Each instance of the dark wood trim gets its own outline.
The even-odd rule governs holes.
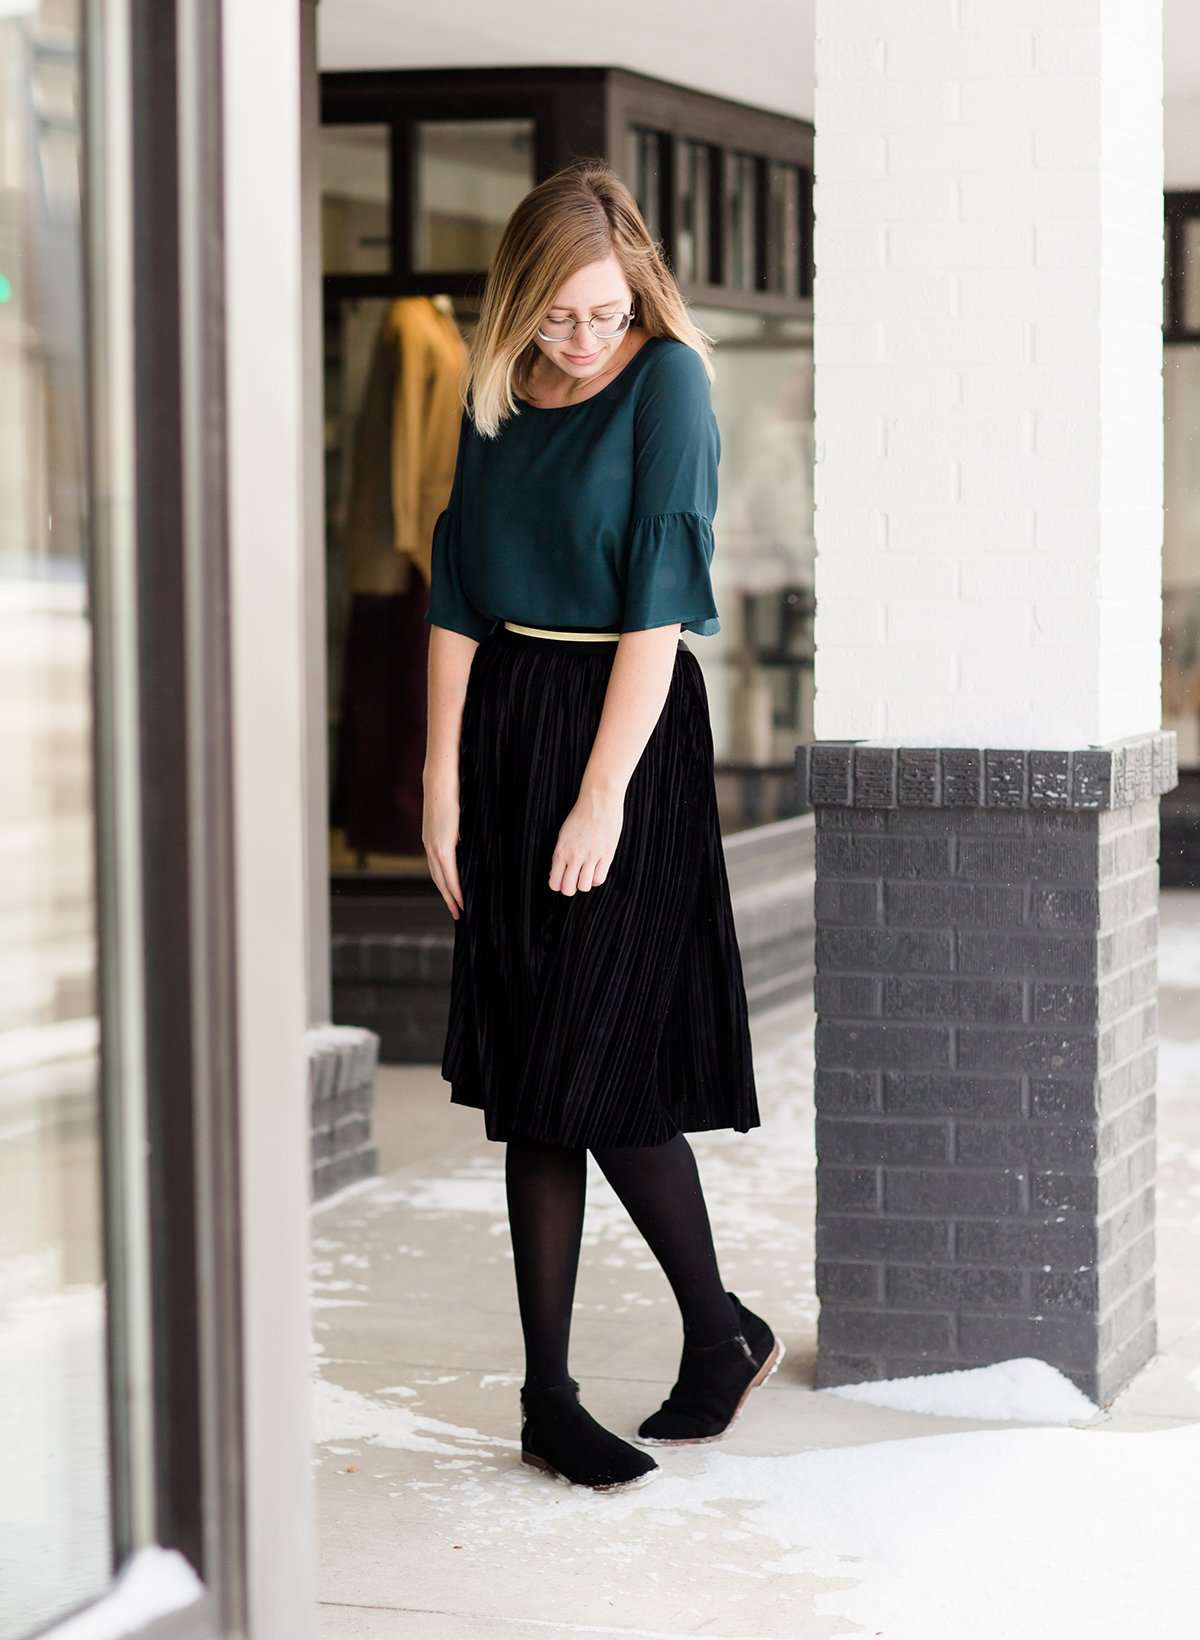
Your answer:
[[[753,172],[755,180],[754,207],[754,289],[766,293],[769,289],[769,227],[768,164],[766,156],[756,152],[753,163]],[[775,293],[786,298],[792,293],[781,291]]]
[[[814,261],[815,228],[814,211],[813,167],[809,165],[800,167],[798,184],[799,189],[800,273],[800,297],[811,306],[813,298],[815,268]]]
[[[1164,343],[1168,345],[1200,345],[1200,329],[1189,329],[1185,327],[1186,229],[1189,222],[1200,221],[1200,190],[1175,190],[1164,193],[1164,246],[1165,264]],[[1200,281],[1200,265],[1193,276]]]
[[[155,1267],[155,1373],[159,1399],[156,1438],[160,1544],[179,1548],[204,1577],[207,1558],[200,1507],[203,1485],[200,1419],[200,1346],[194,1322],[181,1326],[170,1310],[174,1299],[194,1318],[199,1304],[196,1263],[194,1086],[190,1074],[193,1050],[190,998],[193,984],[187,849],[187,760],[184,718],[184,570],[182,552],[180,293],[175,6],[132,0],[133,96],[135,397],[139,482],[136,505],[138,549],[144,932],[147,955],[145,1039],[152,1218],[158,1228]]]
[[[658,134],[662,215],[656,233],[687,301],[742,311],[805,316],[811,311],[811,277],[804,279],[804,248],[811,252],[811,227],[801,219],[801,289],[795,293],[768,289],[770,217],[766,186],[766,162],[783,159],[811,177],[814,137],[811,123],[623,69],[586,67],[338,71],[321,75],[322,124],[384,123],[393,130],[393,266],[390,274],[329,274],[323,280],[326,300],[438,293],[473,298],[481,292],[486,274],[480,269],[430,273],[414,267],[415,180],[414,126],[425,119],[533,119],[535,135],[535,182],[578,157],[607,157],[629,185],[628,132],[636,126]],[[676,267],[680,229],[681,145],[684,138],[706,144],[710,150],[711,266],[700,279],[681,278]],[[754,155],[757,183],[753,207],[753,267],[749,288],[735,289],[729,282],[732,257],[725,178],[730,154]],[[801,196],[811,210],[811,188]]]

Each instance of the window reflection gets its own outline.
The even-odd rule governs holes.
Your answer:
[[[1183,287],[1182,320],[1183,328],[1193,334],[1200,335],[1200,218],[1192,216],[1185,220],[1183,234]]]
[[[677,255],[677,273],[682,280],[709,283],[717,281],[720,272],[713,267],[714,240],[712,203],[716,166],[716,151],[708,144],[684,139],[680,144],[680,219]]]
[[[388,271],[391,267],[390,154],[390,128],[384,124],[368,125],[323,125],[320,137],[321,222],[323,270],[328,274],[368,274]]]
[[[1164,349],[1164,497],[1162,645],[1163,675],[1162,694],[1164,726],[1177,732],[1179,766],[1189,769],[1200,766],[1200,505],[1200,346],[1176,343]]]
[[[534,121],[523,119],[441,120],[418,123],[415,138],[416,207],[414,265],[418,271],[484,271],[490,264],[505,224],[517,204],[534,185]]]
[[[796,297],[801,294],[800,167],[787,162],[773,161],[768,166],[768,242],[770,257],[768,272],[768,289]]]
[[[104,1270],[101,1233],[91,660],[88,520],[85,506],[82,245],[80,208],[81,16],[76,0],[44,0],[0,19],[0,322],[3,482],[0,486],[0,752],[5,770],[0,825],[3,908],[0,954],[0,1545],[0,1640],[15,1640],[106,1589],[110,1580]]]
[[[665,192],[666,169],[663,158],[664,135],[656,130],[634,126],[629,129],[627,171],[630,186],[651,237],[657,240],[665,240],[668,225]]]
[[[712,399],[721,434],[714,584],[723,630],[692,645],[703,667],[710,699],[723,827],[734,830],[794,813],[790,773],[796,742],[812,736],[812,593],[815,556],[813,478],[813,365],[811,321],[764,318],[696,305],[692,317],[715,341]]]
[[[728,282],[736,289],[751,290],[758,288],[757,247],[757,212],[759,177],[759,166],[755,155],[732,151],[726,154],[727,183],[726,187],[730,265]]]
[[[427,625],[433,527],[451,492],[461,416],[459,381],[466,359],[467,335],[456,306],[443,296],[345,301],[327,311],[325,380],[331,859],[334,871],[396,873],[424,878],[428,869],[421,837],[426,713]]]

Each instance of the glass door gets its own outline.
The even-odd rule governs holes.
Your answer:
[[[194,1640],[242,1631],[237,1344],[236,1173],[225,1167],[235,1083],[221,1055],[233,961],[210,937],[227,912],[225,885],[198,894],[195,838],[220,838],[227,818],[214,806],[197,823],[188,806],[206,793],[184,758],[193,733],[204,743],[202,769],[220,762],[221,719],[198,692],[195,654],[213,628],[216,599],[192,566],[182,495],[192,466],[185,432],[197,416],[186,370],[188,323],[220,265],[182,282],[172,249],[186,220],[205,227],[206,191],[197,185],[182,208],[179,182],[197,153],[212,152],[200,106],[216,87],[219,11],[192,0],[23,0],[0,11],[0,922],[0,1640],[83,1633],[117,1636],[155,1622],[161,1640]],[[207,574],[222,558],[222,540],[207,532]]]
[[[0,830],[0,1452],[0,1640],[15,1640],[108,1588],[114,1544],[109,1433],[108,1294],[105,1278],[97,881],[90,511],[87,485],[82,136],[83,18],[78,0],[47,0],[0,19],[0,412],[4,430],[0,445],[0,752],[5,770]]]

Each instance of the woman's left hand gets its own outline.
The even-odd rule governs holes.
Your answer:
[[[600,792],[584,788],[560,829],[551,862],[549,888],[573,896],[577,889],[585,891],[604,882],[622,831],[624,812],[624,791]]]

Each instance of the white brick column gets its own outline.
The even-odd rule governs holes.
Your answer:
[[[1057,1364],[1094,1398],[1107,1400],[1154,1350],[1153,1208],[1158,795],[1175,783],[1174,736],[1160,732],[1162,127],[1161,0],[817,0],[815,200],[816,526],[816,741],[797,750],[801,797],[816,813],[819,1383],[834,1383],[1035,1355]]]
[[[1160,722],[1162,128],[1161,0],[816,0],[816,735],[939,744],[957,739],[1025,747],[1087,746],[1156,728]]]

